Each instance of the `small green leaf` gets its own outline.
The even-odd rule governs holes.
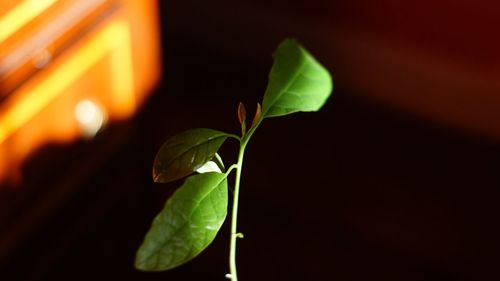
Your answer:
[[[203,173],[212,172],[225,173],[225,168],[222,159],[218,153],[216,153],[214,157],[209,161],[204,164],[199,168],[195,171],[200,174]]]
[[[225,166],[221,157],[218,153],[215,153],[215,155],[212,159],[211,161],[215,162],[219,168],[221,172],[225,172],[226,171]]]
[[[269,82],[263,99],[262,112],[263,117],[272,117],[285,115],[300,111],[318,111],[330,96],[333,88],[333,81],[328,71],[310,54],[298,43],[292,39],[287,39],[279,45],[273,56],[274,63],[269,76]]]
[[[196,172],[202,174],[202,173],[215,172],[222,173],[222,171],[215,161],[208,161],[202,166],[196,170]]]
[[[188,130],[172,137],[163,144],[156,156],[153,167],[153,178],[155,182],[170,182],[184,177],[192,173],[202,166],[208,161],[212,159],[220,147],[230,135],[226,133],[215,130],[202,128]]]
[[[144,241],[136,253],[135,267],[140,270],[149,271],[158,271],[172,269],[190,260],[198,255],[212,242],[224,221],[227,213],[228,200],[226,175],[214,172],[190,176],[185,182],[168,200],[164,208],[155,218],[150,229],[146,235]]]

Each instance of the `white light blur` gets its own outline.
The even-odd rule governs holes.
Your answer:
[[[107,117],[99,105],[89,100],[85,99],[80,101],[79,101],[75,107],[74,112],[75,117],[78,122],[80,126],[82,135],[87,138],[91,138],[95,136],[105,123]]]

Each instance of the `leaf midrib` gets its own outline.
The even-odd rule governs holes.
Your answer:
[[[297,69],[297,70],[293,75],[291,79],[286,83],[286,87],[282,89],[284,90],[279,91],[275,98],[273,100],[271,104],[262,115],[267,118],[267,114],[269,111],[274,105],[279,98],[288,91],[292,84],[293,85],[305,66],[305,65],[309,63],[309,58],[306,57],[301,63]],[[298,51],[302,52],[301,50]],[[267,94],[266,92],[265,95]]]
[[[199,206],[201,202],[205,200],[213,190],[217,188],[225,179],[226,181],[226,177],[225,176],[219,181],[208,191],[202,197],[195,205],[196,206],[190,210],[192,210],[187,217],[189,218],[179,227],[178,227],[170,237],[175,237],[179,231],[183,228],[190,222],[193,215],[195,211]],[[174,238],[170,238],[160,243],[161,247],[158,248],[161,249],[173,239]],[[150,259],[160,251],[161,250],[157,250],[152,253],[146,258],[144,259],[145,261]],[[157,268],[159,263],[158,258],[156,261],[155,268]],[[165,270],[166,270],[172,267],[167,267]]]
[[[226,138],[229,136],[226,134],[222,133],[219,135],[215,136],[215,137],[200,141],[199,143],[196,143],[192,145],[187,149],[183,151],[179,154],[175,156],[172,160],[168,161],[166,165],[167,167],[172,166],[172,164],[185,155],[190,151],[207,143],[211,142],[220,138]]]

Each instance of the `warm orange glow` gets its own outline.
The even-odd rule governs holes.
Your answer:
[[[111,62],[112,72],[115,78],[111,80],[111,85],[115,111],[116,116],[124,118],[129,116],[134,112],[136,105],[134,90],[134,81],[130,34],[127,23],[123,23],[113,25],[109,35],[106,34],[109,45],[116,49],[111,54]]]
[[[69,142],[79,138],[91,138],[113,120],[129,118],[145,100],[148,94],[159,78],[159,49],[157,13],[157,0],[76,0],[68,1],[46,0],[14,0],[0,4],[0,186],[6,182],[19,183],[21,167],[25,159],[40,147],[49,143]]]
[[[87,133],[73,114],[64,114],[64,110],[59,110],[59,116],[53,117],[54,112],[44,115],[40,114],[50,105],[57,102],[63,94],[68,95],[73,94],[67,90],[98,63],[107,62],[110,79],[110,90],[101,93],[100,102],[103,106],[103,113],[111,118],[123,118],[128,117],[134,112],[136,107],[132,56],[129,25],[126,21],[118,19],[108,24],[87,42],[50,71],[50,74],[40,79],[33,79],[16,91],[15,95],[0,107],[0,181],[4,178],[15,174],[22,159],[44,142],[49,141],[65,141]],[[73,109],[76,105],[76,97],[61,105],[61,109]],[[31,121],[46,128],[41,129],[36,126],[30,132],[29,127]],[[97,93],[87,93],[91,95]]]
[[[16,6],[4,16],[0,18],[0,42],[4,41],[5,39],[9,37],[13,34],[24,25],[41,13],[55,2],[55,0],[25,0]]]
[[[68,61],[53,72],[51,76],[35,86],[28,85],[17,93],[15,99],[10,101],[11,105],[5,110],[0,111],[0,144],[10,135],[33,117],[38,112],[42,109],[80,76],[100,59],[115,49],[120,50],[111,54],[111,64],[113,77],[112,84],[113,95],[116,103],[114,109],[117,115],[121,117],[125,117],[132,113],[135,107],[134,96],[132,68],[129,42],[123,40],[129,40],[128,31],[126,22],[115,22],[107,27],[86,46],[77,53],[74,58]],[[130,82],[125,80],[130,78]]]

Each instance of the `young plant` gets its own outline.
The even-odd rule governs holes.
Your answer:
[[[241,125],[241,136],[205,128],[191,129],[170,138],[162,145],[155,158],[153,169],[153,177],[155,182],[165,183],[189,176],[167,201],[162,211],[157,215],[136,254],[135,267],[140,270],[149,271],[159,271],[171,269],[183,264],[200,254],[213,240],[224,222],[228,209],[228,188],[227,177],[232,171],[236,170],[232,207],[229,264],[230,273],[225,276],[233,281],[237,281],[236,258],[236,239],[244,236],[237,229],[238,201],[245,149],[249,141],[264,119],[299,112],[318,111],[328,99],[333,88],[333,82],[327,70],[312,57],[302,46],[292,39],[287,39],[279,45],[273,56],[274,62],[269,77],[268,85],[263,98],[262,108],[258,102],[255,116],[247,131],[245,108],[241,102],[238,107],[238,118]],[[223,163],[217,152],[223,143],[229,138],[238,141],[240,145],[237,163],[232,165],[225,172]]]

